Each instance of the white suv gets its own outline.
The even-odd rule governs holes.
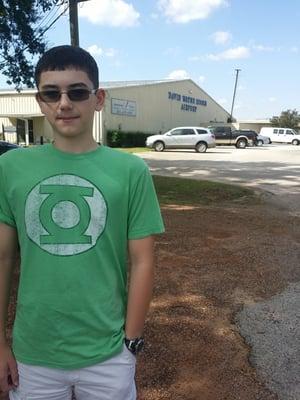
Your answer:
[[[153,135],[148,137],[146,141],[146,146],[152,148],[156,151],[162,151],[165,149],[195,149],[196,152],[202,153],[206,152],[207,148],[213,148],[216,146],[215,141],[215,137],[213,133],[207,128],[201,127],[178,127],[172,129],[164,134],[158,135]]]

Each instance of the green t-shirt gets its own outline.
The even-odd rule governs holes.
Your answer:
[[[17,228],[21,254],[21,272],[16,316],[13,333],[13,352],[20,362],[57,368],[74,369],[92,365],[111,357],[122,350],[127,299],[127,241],[163,232],[164,228],[150,173],[145,163],[140,158],[102,146],[88,153],[76,154],[61,152],[50,144],[29,149],[13,150],[0,157],[0,221]]]

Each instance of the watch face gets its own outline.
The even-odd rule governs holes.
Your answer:
[[[139,352],[143,349],[144,343],[144,339],[142,338],[135,338],[137,339],[128,340],[130,339],[125,339],[125,343],[129,351],[136,355]]]
[[[144,344],[144,340],[142,338],[138,339],[138,340],[136,344],[136,353],[140,352],[143,348]]]

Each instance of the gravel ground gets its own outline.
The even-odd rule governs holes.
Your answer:
[[[236,320],[239,326],[241,334],[245,337],[246,341],[251,347],[251,356],[250,360],[270,389],[278,394],[280,400],[300,400],[300,282],[290,285],[281,294],[277,295],[266,301],[251,305],[245,306],[243,310],[237,316]]]

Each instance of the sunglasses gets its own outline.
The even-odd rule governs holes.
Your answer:
[[[73,89],[69,89],[65,91],[56,90],[56,89],[43,90],[38,92],[38,95],[41,101],[48,103],[52,103],[60,101],[62,93],[63,94],[67,94],[68,98],[72,101],[83,101],[88,99],[90,95],[91,94],[95,94],[97,91],[97,89],[92,89],[92,90],[84,88],[75,88]]]

